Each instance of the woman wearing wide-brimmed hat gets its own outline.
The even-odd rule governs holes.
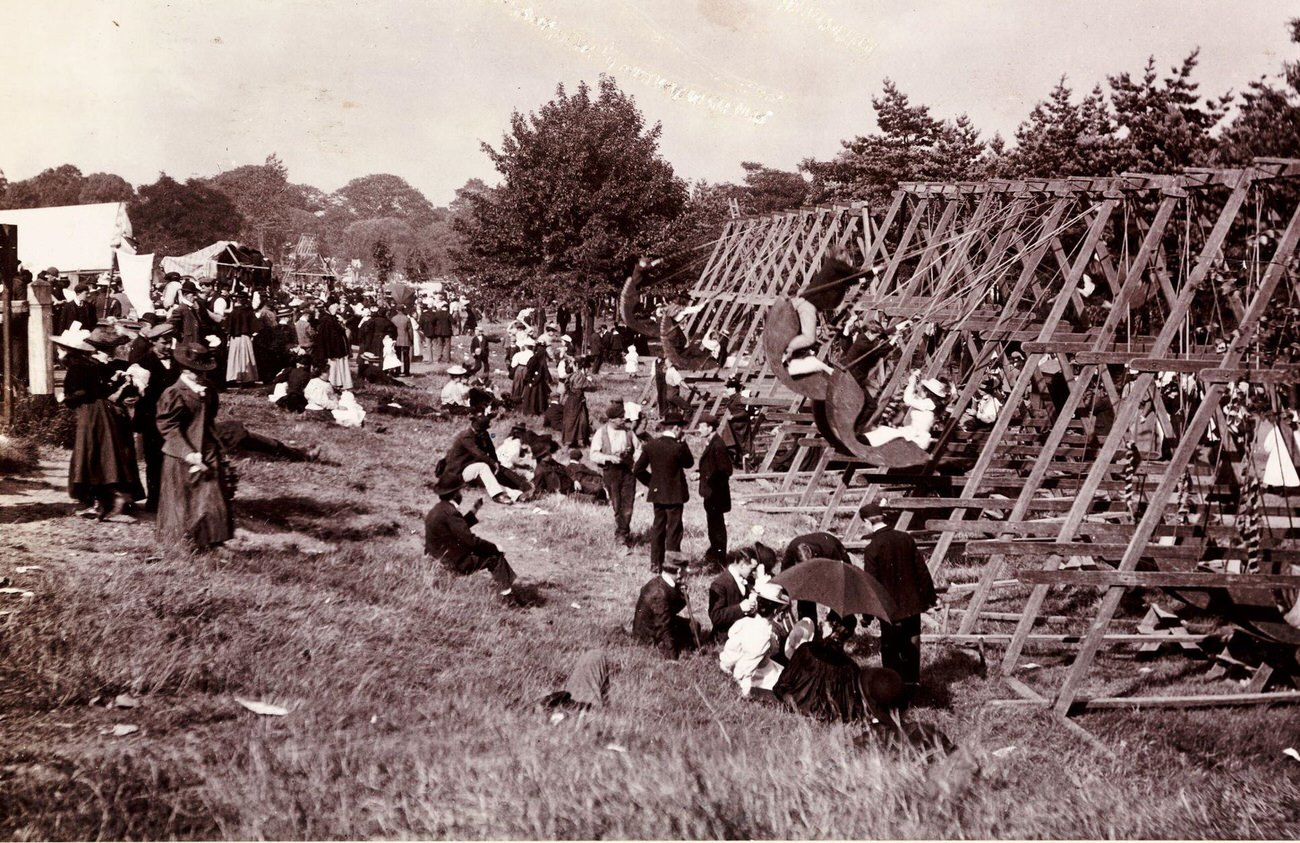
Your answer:
[[[218,366],[212,350],[198,343],[181,343],[173,350],[173,359],[181,370],[180,378],[161,395],[157,409],[157,427],[164,440],[164,462],[157,522],[159,537],[186,540],[195,547],[202,548],[221,544],[233,535],[230,480],[214,430],[215,419],[218,409],[218,393],[205,376]]]
[[[125,411],[118,402],[129,381],[121,375],[126,363],[112,364],[108,355],[112,349],[129,341],[108,327],[86,331],[76,322],[51,340],[66,350],[67,370],[64,383],[64,404],[76,414],[77,426],[69,470],[69,494],[81,504],[77,515],[128,521],[125,511],[135,499],[145,497],[136,461],[133,437]]]

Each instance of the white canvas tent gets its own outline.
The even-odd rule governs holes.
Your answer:
[[[64,274],[105,272],[113,269],[113,258],[117,250],[133,255],[135,250],[129,239],[133,233],[124,201],[83,205],[0,211],[0,223],[18,225],[18,256],[25,268],[36,274],[52,266]]]
[[[223,253],[234,241],[218,241],[208,246],[186,255],[171,257],[163,257],[161,263],[163,273],[176,272],[181,275],[202,276],[216,278],[218,274],[218,268],[217,257]]]

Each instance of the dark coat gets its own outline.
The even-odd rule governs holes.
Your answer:
[[[64,383],[65,405],[74,412],[77,424],[72,455],[69,466],[69,494],[76,500],[86,500],[102,491],[104,487],[115,487],[131,495],[133,499],[144,497],[139,475],[130,424],[123,410],[108,399],[117,389],[111,382],[114,366],[81,357],[70,357]]]
[[[811,551],[811,558],[828,558],[848,563],[852,560],[842,542],[832,534],[824,532],[815,532],[795,537],[787,546],[783,555],[780,566],[781,571],[787,570],[801,561],[798,551],[800,546],[807,546]]]
[[[744,595],[731,572],[725,569],[709,584],[708,599],[708,612],[712,628],[712,637],[723,644],[731,626],[745,614],[740,607]]]
[[[550,387],[552,380],[548,365],[548,357],[543,347],[534,353],[524,368],[523,384],[520,396],[522,411],[532,415],[541,415],[545,413],[550,403]]]
[[[474,535],[470,529],[477,521],[475,514],[464,515],[452,502],[439,500],[425,516],[425,554],[440,560],[443,564],[458,571],[463,562],[473,554],[493,555],[499,552],[496,546]]]
[[[357,344],[361,352],[369,352],[381,358],[383,357],[383,338],[387,336],[396,339],[397,331],[392,322],[386,317],[382,315],[373,315],[358,327]]]
[[[634,614],[632,633],[636,641],[657,647],[665,658],[676,659],[681,648],[681,644],[674,632],[676,616],[686,605],[686,601],[679,587],[671,586],[659,576],[654,576],[640,591]]]
[[[731,508],[731,500],[729,483],[734,467],[730,454],[721,436],[715,432],[700,457],[700,474],[699,491],[706,508],[718,512],[729,512]]]
[[[494,444],[487,432],[478,433],[471,428],[466,428],[454,439],[445,457],[444,474],[450,473],[457,478],[461,477],[465,468],[471,464],[479,462],[485,463],[495,472],[499,466]]]
[[[134,407],[134,429],[147,437],[157,434],[156,421],[156,412],[159,399],[164,391],[178,380],[181,368],[173,362],[170,366],[165,366],[152,349],[148,349],[139,361],[139,365],[150,374],[149,382]]]
[[[443,307],[428,311],[431,315],[428,323],[430,330],[425,331],[426,336],[437,337],[451,337],[454,332],[454,323],[449,309]],[[422,325],[426,323],[422,319]]]
[[[593,378],[584,372],[580,371],[570,376],[566,382],[566,391],[563,403],[562,430],[561,439],[562,444],[575,447],[585,447],[590,441],[592,431],[587,401],[585,393],[596,388]]]
[[[331,359],[345,358],[350,355],[350,347],[347,334],[342,324],[334,315],[326,313],[320,316],[316,329],[315,340],[312,349],[314,359],[321,364]]]
[[[829,258],[822,266],[810,281],[797,294],[811,303],[820,311],[833,311],[842,304],[849,286],[857,280],[858,271],[842,260]]]
[[[694,466],[694,459],[687,444],[675,438],[662,435],[647,442],[633,468],[633,472],[639,481],[648,487],[647,499],[650,503],[667,504],[683,504],[690,498],[685,469]]]
[[[173,307],[168,317],[168,322],[174,326],[176,343],[201,343],[206,344],[203,340],[203,325],[196,309],[178,301]]]
[[[157,530],[163,538],[185,538],[198,547],[221,543],[232,537],[234,530],[227,482],[222,466],[221,449],[215,435],[215,417],[218,407],[217,391],[210,385],[204,396],[200,396],[184,383],[177,382],[167,388],[160,397],[157,410],[157,428],[163,439],[164,458],[157,517]],[[193,452],[202,453],[206,470],[201,473],[192,473],[184,457]]]
[[[921,614],[938,601],[929,570],[921,558],[914,540],[906,532],[887,527],[875,532],[864,551],[865,571],[880,581],[894,600],[899,611],[896,620]]]

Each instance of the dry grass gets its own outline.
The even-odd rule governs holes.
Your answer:
[[[938,757],[856,740],[861,730],[823,725],[739,699],[709,653],[671,663],[608,632],[629,619],[636,592],[647,576],[644,550],[626,558],[613,550],[609,510],[554,498],[533,506],[485,506],[481,532],[497,540],[545,605],[513,612],[496,605],[487,575],[456,579],[422,558],[420,529],[435,461],[455,424],[373,417],[386,431],[350,431],[286,417],[250,394],[226,403],[249,427],[320,447],[330,464],[242,463],[238,522],[246,530],[223,558],[155,547],[148,526],[105,526],[52,517],[5,526],[3,572],[37,593],[0,621],[0,834],[13,839],[458,837],[462,838],[1292,837],[1300,819],[1296,764],[1279,753],[1295,733],[1294,709],[1093,715],[1082,721],[1120,751],[1109,758],[1040,714],[982,706],[1004,692],[960,651],[927,652],[930,701],[913,718],[947,733],[960,749]],[[615,668],[609,708],[552,724],[531,702],[561,685],[574,658],[592,645],[605,647]],[[234,703],[237,696],[285,705],[288,717],[258,717]],[[803,523],[763,518],[774,545],[807,528]],[[702,513],[688,510],[686,546],[704,548]],[[103,703],[124,692],[140,700],[139,708],[107,708]],[[731,520],[738,535],[759,517],[739,509]],[[118,723],[141,729],[123,738],[101,733]],[[704,608],[705,582],[689,587],[697,612]],[[640,503],[633,529],[648,528],[649,508]],[[40,564],[44,570],[12,574],[16,564]]]

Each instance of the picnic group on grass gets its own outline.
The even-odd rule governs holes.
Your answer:
[[[464,421],[438,461],[434,504],[425,517],[424,553],[458,574],[488,571],[505,606],[532,605],[501,548],[474,530],[484,502],[506,506],[556,493],[609,507],[619,554],[628,558],[639,544],[630,526],[640,488],[653,513],[648,538],[648,580],[641,588],[624,633],[672,661],[692,649],[710,653],[744,698],[780,705],[826,720],[878,721],[908,705],[920,682],[920,615],[935,603],[935,590],[914,542],[873,503],[860,514],[875,530],[857,565],[838,538],[826,532],[799,536],[780,552],[759,542],[733,547],[727,533],[731,475],[746,459],[746,428],[753,422],[738,378],[727,382],[726,416],[697,413],[698,454],[687,442],[688,415],[694,412],[670,359],[653,360],[659,411],[656,433],[637,402],[613,400],[594,419],[587,400],[604,363],[623,361],[626,377],[638,377],[641,354],[635,334],[622,325],[582,328],[580,316],[560,310],[550,322],[538,308],[524,308],[499,337],[485,333],[481,315],[467,299],[441,290],[416,298],[408,290],[304,289],[293,295],[240,283],[168,274],[154,291],[155,310],[138,314],[124,296],[87,299],[85,288],[70,285],[54,315],[65,403],[77,419],[68,483],[78,516],[130,523],[140,511],[153,512],[158,536],[202,550],[217,549],[233,536],[234,451],[305,461],[315,455],[218,416],[223,391],[259,386],[280,410],[354,428],[368,415],[354,394],[375,385],[391,389],[369,411]],[[601,705],[608,661],[595,651],[578,662],[569,692],[553,695],[547,704]],[[389,396],[422,391],[408,385],[413,359],[447,366],[437,403]],[[705,513],[708,545],[693,561],[683,550],[683,513],[697,498]],[[863,668],[851,654],[856,627],[879,622],[881,666]],[[707,625],[689,609],[683,579],[698,573],[714,574],[708,588]],[[507,380],[495,389],[492,346],[500,342]],[[454,357],[451,340],[466,335],[468,355]],[[466,507],[466,487],[484,492]],[[42,274],[60,283],[57,268]]]

